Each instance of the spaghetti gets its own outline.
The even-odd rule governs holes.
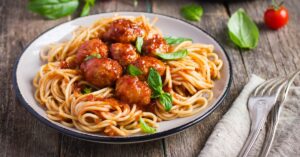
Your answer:
[[[150,38],[156,34],[162,35],[158,29],[143,16],[133,17],[114,16],[114,17],[99,20],[89,27],[80,27],[73,33],[73,37],[68,41],[61,43],[51,45],[47,50],[41,53],[41,58],[48,62],[42,66],[32,82],[36,89],[35,94],[35,98],[41,106],[45,108],[48,118],[68,127],[74,127],[79,130],[87,132],[101,132],[111,136],[126,136],[138,133],[143,132],[138,118],[142,118],[147,125],[154,128],[158,128],[158,122],[177,118],[190,116],[200,112],[206,107],[213,96],[214,79],[220,79],[220,71],[222,67],[222,62],[214,51],[213,45],[207,45],[186,41],[170,47],[170,52],[173,52],[184,49],[188,50],[188,55],[181,59],[175,60],[165,61],[166,69],[163,79],[164,90],[170,93],[172,97],[172,108],[167,112],[162,104],[157,99],[151,109],[146,109],[135,104],[130,104],[121,102],[115,99],[115,89],[111,86],[100,88],[85,80],[78,66],[73,66],[76,59],[76,52],[82,43],[91,39],[101,37],[106,30],[106,27],[113,21],[119,19],[128,19],[143,26],[146,31],[145,37]],[[81,91],[84,86],[94,88],[93,92],[86,94]]]

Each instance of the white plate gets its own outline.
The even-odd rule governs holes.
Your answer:
[[[192,116],[191,117],[181,118],[169,121],[160,122],[158,131],[154,134],[141,135],[137,135],[126,137],[111,137],[101,134],[90,133],[82,132],[74,128],[65,127],[59,123],[52,121],[48,119],[45,112],[35,100],[34,97],[34,88],[32,84],[32,80],[42,64],[39,54],[41,49],[45,46],[51,43],[55,43],[70,38],[73,31],[80,26],[86,26],[101,18],[113,16],[116,13],[105,13],[79,18],[59,25],[43,33],[28,45],[16,63],[14,71],[14,88],[21,103],[27,110],[44,123],[49,126],[52,127],[65,134],[82,139],[96,142],[113,143],[126,143],[139,142],[153,140],[173,134],[183,130],[199,122],[217,108],[220,105],[229,89],[231,83],[232,71],[230,61],[225,51],[219,43],[210,35],[202,29],[178,19],[157,14],[133,12],[118,12],[119,15],[132,16],[136,16],[143,15],[150,19],[150,20],[156,17],[160,18],[155,25],[163,32],[164,36],[174,36],[192,38],[194,42],[214,45],[217,54],[224,62],[221,74],[222,79],[215,81],[215,86],[213,90],[214,94],[214,98],[210,102],[208,107],[202,112]]]

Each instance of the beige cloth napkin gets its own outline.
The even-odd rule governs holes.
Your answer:
[[[240,94],[234,102],[232,106],[226,114],[222,118],[218,123],[214,129],[202,151],[200,152],[199,157],[233,157],[237,156],[245,141],[248,135],[250,128],[250,118],[247,109],[247,100],[250,94],[258,85],[264,81],[263,79],[255,75],[252,75],[249,81]],[[282,156],[287,157],[300,157],[300,87],[292,87],[289,93],[289,97],[285,103],[281,114],[280,119],[274,141],[269,156],[272,157]],[[265,132],[264,128],[249,155],[250,156],[258,156],[261,147],[263,143]]]

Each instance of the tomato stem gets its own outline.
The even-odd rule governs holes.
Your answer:
[[[275,11],[276,9],[276,11],[280,9],[279,8],[283,5],[283,1],[282,1],[279,3],[276,2],[276,0],[272,0],[272,5]]]

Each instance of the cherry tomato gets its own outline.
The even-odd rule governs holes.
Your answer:
[[[272,6],[265,11],[264,16],[264,21],[266,25],[270,28],[275,30],[280,28],[284,26],[288,23],[289,15],[288,16],[288,11],[284,6],[280,6],[276,7]]]

